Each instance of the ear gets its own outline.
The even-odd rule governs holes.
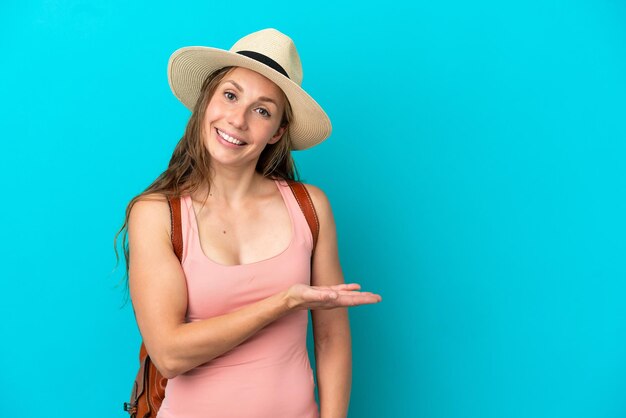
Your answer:
[[[272,137],[268,143],[270,144],[274,144],[278,142],[280,140],[287,128],[287,126],[281,126],[277,131]]]

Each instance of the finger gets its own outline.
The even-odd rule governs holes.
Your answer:
[[[311,307],[311,309],[331,309],[345,307],[353,307],[363,305],[372,304],[376,304],[381,300],[377,297],[373,296],[340,296],[334,300],[328,300],[324,301],[322,305]]]
[[[345,283],[347,284],[343,284],[332,286],[331,288],[338,290],[358,290],[361,288],[360,284],[356,283]]]
[[[327,287],[325,288],[327,289],[339,292],[342,291],[357,291],[361,289],[360,285],[356,284],[338,284],[340,285],[335,285]]]
[[[340,296],[337,301],[338,303],[345,304],[344,306],[354,306],[379,303],[381,301],[381,297],[379,295],[371,294],[359,294],[357,295],[348,295]]]
[[[360,289],[360,285],[352,283],[350,284],[341,284],[329,286],[311,286],[311,288],[322,291],[329,290],[337,291],[344,290],[358,290]]]
[[[381,296],[371,292],[351,291],[341,290],[343,291],[338,291],[336,292],[340,295],[351,296],[360,296],[358,295],[367,296],[374,296],[379,297]]]

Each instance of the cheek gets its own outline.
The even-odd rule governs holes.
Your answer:
[[[212,135],[213,129],[211,125],[211,119],[208,117],[206,117],[210,115],[205,115],[204,121],[203,122],[201,126],[200,133],[201,136],[200,141],[206,147],[208,147],[211,141],[210,140]]]
[[[202,127],[203,131],[206,135],[210,134],[211,124],[217,119],[219,115],[219,111],[218,107],[210,103],[207,107],[203,118]]]
[[[221,112],[221,108],[219,100],[216,100],[215,95],[209,102],[206,107],[204,116],[205,122],[214,120],[220,113]]]
[[[274,137],[278,132],[280,128],[281,127],[277,124],[271,123],[273,124],[266,124],[263,128],[263,132],[262,137],[267,140],[271,142],[274,142]]]
[[[206,140],[210,134],[211,126],[208,118],[205,118],[204,121],[201,126],[201,132],[202,138],[201,138],[203,142],[206,142]]]
[[[205,112],[203,120],[203,125],[206,126],[210,125],[211,121],[213,121],[215,117],[214,113],[209,107]]]

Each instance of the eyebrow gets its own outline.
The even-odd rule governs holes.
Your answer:
[[[259,101],[269,102],[272,103],[277,107],[279,107],[278,103],[273,99],[265,96],[262,96],[257,99]],[[244,90],[239,84],[232,80],[225,80],[224,83],[230,83],[236,87],[239,91],[244,92]]]

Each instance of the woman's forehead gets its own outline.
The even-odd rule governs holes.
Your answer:
[[[283,103],[285,99],[284,94],[280,88],[275,83],[259,73],[249,69],[241,67],[233,67],[224,77],[221,82],[221,84],[229,83],[234,85],[237,89],[246,94],[266,97],[272,99],[278,103]]]

